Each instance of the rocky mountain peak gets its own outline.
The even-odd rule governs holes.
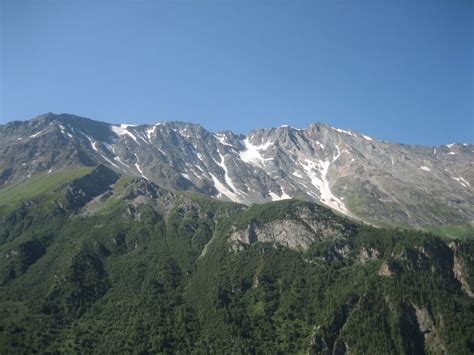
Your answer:
[[[304,129],[294,128],[286,125],[269,129],[259,128],[242,135],[227,131],[215,133],[208,131],[199,124],[171,121],[143,125],[111,124],[67,114],[55,114],[49,113],[28,121],[10,123],[0,126],[0,183],[4,185],[28,179],[35,174],[44,174],[74,165],[105,165],[123,174],[145,179],[174,190],[189,190],[222,199],[248,204],[294,198],[317,201],[345,215],[374,224],[382,223],[410,224],[420,226],[433,224],[474,223],[474,147],[469,144],[452,144],[436,147],[405,145],[381,141],[354,131],[336,128],[323,123],[313,123]]]

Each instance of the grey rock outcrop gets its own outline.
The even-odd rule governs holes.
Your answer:
[[[468,280],[469,278],[467,270],[471,269],[466,266],[466,262],[473,264],[473,258],[474,257],[470,256],[470,260],[467,261],[462,258],[460,254],[460,248],[459,243],[455,242],[451,242],[449,245],[453,252],[453,273],[456,279],[460,282],[462,289],[469,297],[474,298],[474,292],[470,285]]]
[[[358,257],[358,261],[363,264],[365,264],[369,262],[378,260],[380,256],[380,252],[377,249],[373,248],[367,248],[363,247],[360,251]]]
[[[321,217],[314,211],[310,211],[305,208],[300,207],[291,218],[279,218],[265,222],[256,222],[252,221],[244,228],[238,228],[234,226],[229,238],[233,250],[243,250],[251,244],[259,242],[267,242],[297,250],[306,250],[314,243],[320,241],[335,241],[344,240],[349,234],[349,227],[339,222],[335,216],[327,216]],[[342,257],[347,256],[349,249],[345,247],[341,247],[337,252]]]

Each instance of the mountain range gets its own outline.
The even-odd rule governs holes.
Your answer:
[[[317,123],[303,130],[289,127],[253,130],[247,136],[226,132],[211,133],[198,125],[173,121],[137,126],[99,122],[75,116],[47,114],[25,122],[11,122],[0,127],[0,353],[196,353],[419,354],[471,354],[474,350],[474,246],[472,228],[473,204],[473,146],[468,144],[428,147],[395,144]]]
[[[164,122],[140,125],[110,124],[72,115],[51,113],[26,121],[15,121],[0,126],[0,184],[6,187],[26,181],[36,175],[50,174],[77,166],[94,166],[101,164],[121,174],[143,178],[173,191],[188,191],[247,205],[293,198],[320,203],[353,220],[377,226],[414,227],[454,236],[464,235],[474,232],[474,145],[457,143],[433,147],[386,142],[357,132],[332,127],[322,123],[314,123],[304,129],[283,126],[268,129],[258,128],[244,135],[226,131],[213,133],[196,124],[180,122]]]

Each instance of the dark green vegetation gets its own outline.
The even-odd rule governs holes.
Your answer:
[[[292,200],[250,207],[189,195],[170,192],[144,180],[120,177],[105,167],[59,176],[45,190],[31,188],[35,181],[44,186],[40,177],[23,186],[36,192],[22,195],[20,186],[14,194],[5,189],[0,190],[2,212],[0,234],[0,353],[64,352],[97,353],[336,353],[433,353],[468,354],[474,352],[474,260],[474,243],[470,240],[449,242],[427,233],[377,229],[354,224],[315,204]],[[275,232],[283,220],[302,226],[313,239],[308,248],[288,248],[282,241],[300,237],[297,233],[282,234],[272,242],[259,242],[263,228]],[[249,243],[241,242],[238,252],[230,234],[250,229]],[[327,228],[338,224],[337,234]],[[319,232],[312,232],[311,226],[319,227]]]

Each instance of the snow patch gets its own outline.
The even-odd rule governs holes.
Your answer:
[[[227,192],[225,193],[232,201],[239,202],[243,202],[243,200],[239,195],[239,189],[235,187],[235,186],[228,172],[227,165],[226,167],[225,161],[225,157],[230,155],[227,155],[229,154],[223,155],[219,153],[220,158],[220,162],[215,161],[224,171],[224,177],[226,184],[230,187],[232,191],[230,191],[226,188]]]
[[[142,177],[146,178],[145,175],[144,175],[142,170],[139,164],[140,163],[135,163],[135,166],[137,170],[138,170]]]
[[[95,150],[97,152],[99,152],[97,147],[97,143],[94,141],[88,136],[86,136],[86,137],[89,141],[94,151]]]
[[[231,201],[238,202],[240,201],[240,197],[236,194],[228,189],[218,178],[211,173],[210,174],[210,175],[213,181],[215,187],[219,193],[218,196],[219,197],[225,196],[229,198]]]
[[[282,195],[280,196],[275,193],[271,191],[269,191],[269,194],[273,202],[274,201],[278,201],[287,199],[291,199],[291,197],[285,193],[285,192],[282,188]]]
[[[311,184],[319,190],[321,202],[334,209],[346,215],[350,215],[350,213],[345,206],[343,202],[332,193],[330,189],[330,184],[327,178],[328,171],[331,164],[335,162],[340,156],[340,151],[338,146],[336,144],[337,154],[332,160],[313,161],[306,158],[303,163],[300,163],[305,170],[307,175],[311,179]],[[310,191],[307,192],[314,197],[316,197],[314,193]]]
[[[136,136],[128,130],[128,127],[134,127],[137,125],[124,124],[120,124],[122,125],[112,125],[111,128],[114,133],[118,136],[127,135],[133,139],[137,144],[140,144]]]
[[[156,130],[157,126],[156,125],[151,128],[148,128],[146,131],[147,136],[149,144],[150,142],[151,144],[151,139],[152,135]]]
[[[425,166],[421,166],[420,169],[424,171],[430,172],[431,171],[430,168],[429,168]]]
[[[221,144],[226,145],[232,147],[233,147],[233,145],[226,142],[227,137],[223,134],[215,134],[214,136]]]
[[[202,176],[195,171],[194,169],[190,169],[194,176],[199,179],[202,179]]]
[[[373,139],[370,137],[366,135],[362,135],[363,138],[368,141],[372,141]]]
[[[182,129],[184,128],[179,128],[179,130],[178,131],[174,130],[174,131],[180,133],[178,134],[185,138],[189,138],[188,139],[193,137],[191,131],[191,135],[189,132],[188,134],[188,128],[186,127],[187,128]]]
[[[266,160],[263,156],[261,152],[267,150],[271,145],[271,141],[260,145],[255,145],[249,142],[249,138],[245,138],[242,142],[246,149],[240,152],[240,158],[245,162],[262,167],[264,166],[264,161]]]
[[[462,186],[467,188],[470,187],[470,183],[462,177],[450,177],[453,179],[459,182]]]
[[[118,162],[124,166],[128,168],[128,165],[121,160],[119,156],[114,156],[114,158],[113,159]],[[115,163],[114,165],[116,166]]]
[[[142,177],[148,180],[149,180],[144,174],[139,164],[139,158],[137,154],[134,154],[134,155],[136,159],[136,160],[135,164],[134,164],[136,168]]]
[[[345,130],[337,128],[333,128],[335,127],[332,128],[341,133],[343,133],[351,136],[355,136],[356,135],[351,132],[346,130]]]
[[[203,161],[201,162],[205,163],[204,158],[205,158],[201,153],[197,152],[196,155],[200,161]]]
[[[101,153],[101,157],[105,160],[110,164],[117,168],[119,167],[114,163],[111,161],[106,157],[102,154]]]
[[[29,136],[29,138],[34,138],[44,132],[45,131],[44,129],[40,131]]]
[[[66,135],[70,137],[71,138],[73,138],[73,136],[65,130],[64,126],[60,125],[59,126],[60,130],[63,135]]]
[[[128,165],[121,161],[120,159],[115,152],[115,146],[114,148],[112,145],[111,150],[114,155],[113,159],[118,162],[124,166],[128,168]],[[99,152],[99,153],[101,156],[103,158],[108,162],[117,168],[118,168],[118,166],[107,158],[106,156]],[[109,149],[110,151],[110,148]]]

